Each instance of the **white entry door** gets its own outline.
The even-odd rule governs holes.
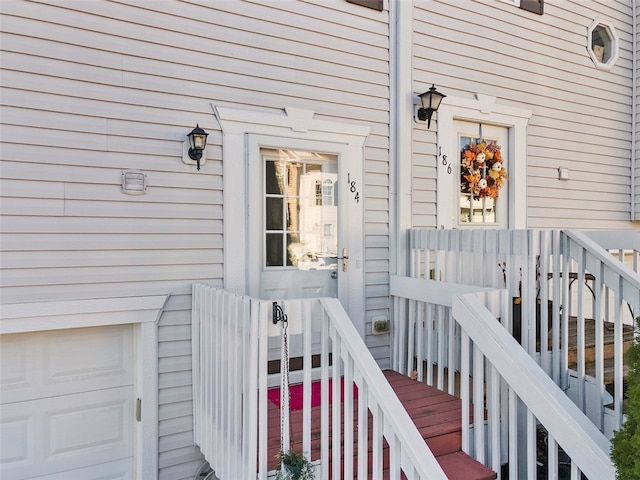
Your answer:
[[[255,258],[249,264],[252,271],[251,294],[266,299],[337,297],[348,310],[350,289],[362,289],[362,203],[358,161],[350,160],[345,147],[321,142],[295,142],[289,139],[280,148],[271,140],[269,145],[258,141],[250,160],[249,215],[253,217],[249,226],[250,254]]]
[[[134,442],[134,386],[133,332],[131,325],[111,326],[0,335],[0,477],[4,480],[18,480],[36,478],[40,480],[77,480],[100,479],[129,480],[133,478],[134,466],[133,448]]]

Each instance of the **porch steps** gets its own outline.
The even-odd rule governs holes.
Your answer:
[[[389,369],[384,374],[443,469],[449,480],[491,480],[497,478],[497,474],[461,451],[461,400]],[[269,402],[269,469],[275,469],[276,463],[275,456],[279,450],[280,434],[280,420],[278,407]],[[311,458],[316,461],[320,456],[320,407],[313,407],[312,412]],[[290,420],[293,443],[292,448],[297,451],[302,451],[302,411],[291,411]],[[384,477],[388,479],[389,450],[385,441],[383,452]],[[369,466],[372,462],[371,450],[372,442],[372,420],[369,414]],[[354,418],[354,445],[357,441],[357,419]],[[354,458],[354,471],[357,471],[357,458]],[[331,463],[325,467],[331,469]],[[344,423],[341,428],[344,432]],[[357,405],[357,399],[353,402]]]
[[[497,474],[474,459],[461,451],[462,427],[462,411],[460,399],[420,382],[415,381],[406,376],[387,369],[384,373],[387,379],[446,474],[450,480],[491,480],[497,478]]]

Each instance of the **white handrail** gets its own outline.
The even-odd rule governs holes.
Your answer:
[[[406,459],[401,455],[401,463],[404,471],[409,473],[413,467],[416,478],[433,479],[443,479],[447,478],[432,453],[429,449],[406,411],[395,393],[389,384],[338,300],[324,297],[321,301],[334,327],[341,337],[341,343],[351,357],[363,383],[367,385],[368,396],[370,409],[377,405],[379,411],[384,413],[384,423],[385,437],[398,440]]]
[[[548,458],[549,479],[558,479],[559,445],[568,456],[575,471],[582,470],[591,478],[601,480],[613,479],[611,462],[608,458],[609,443],[606,438],[527,353],[506,329],[500,326],[509,308],[508,293],[504,290],[489,290],[485,288],[422,279],[391,276],[391,292],[397,312],[399,304],[405,304],[405,315],[395,317],[394,337],[406,346],[399,352],[394,351],[394,364],[404,369],[417,363],[419,380],[443,389],[445,376],[448,391],[459,395],[462,400],[463,420],[462,449],[497,472],[505,464],[509,465],[510,480],[537,478],[537,450],[536,437],[539,423],[545,426],[549,441]],[[424,370],[427,378],[421,378]]]
[[[583,233],[619,260],[628,265],[635,273],[640,273],[640,232],[636,231],[630,231],[623,234],[619,231],[585,231]]]
[[[495,318],[475,295],[468,294],[456,296],[453,301],[453,314],[464,332],[516,395],[523,401],[530,412],[542,423],[549,433],[588,478],[602,480],[615,479],[615,469],[609,457],[610,442],[540,368],[537,364],[505,330],[499,326]]]
[[[637,249],[640,235],[635,231],[616,232],[616,238],[604,233],[551,230],[457,230],[413,229],[409,234],[411,261],[409,277],[509,290],[510,308],[502,322],[521,342],[522,346],[608,437],[622,425],[624,353],[629,344],[629,336],[634,324],[633,317],[640,315],[640,280]],[[625,265],[602,247],[633,248],[634,254],[632,269]],[[612,400],[605,386],[612,378],[615,388]],[[394,338],[394,350],[411,349]],[[441,324],[440,318],[449,314],[441,308],[435,321]],[[407,313],[422,312],[409,303]],[[613,342],[614,358],[608,359],[610,342]],[[571,331],[574,336],[569,343]]]
[[[321,378],[320,447],[318,478],[371,478],[380,480],[390,472],[392,478],[400,478],[402,471],[408,479],[446,480],[445,474],[410,418],[337,299],[284,300],[280,304],[288,317],[287,329],[290,348],[303,358],[303,370],[299,376],[303,384],[302,437],[297,439],[304,455],[311,460],[312,442],[311,383],[313,374]],[[272,301],[263,301],[233,294],[205,285],[193,285],[192,330],[194,439],[219,479],[253,478],[268,479],[269,454],[276,447],[268,445],[268,382],[267,367],[270,335],[280,338],[282,326],[272,324]],[[384,459],[383,448],[385,439],[389,447],[389,472],[383,472]],[[373,444],[369,445],[368,426],[370,413],[373,419]],[[312,353],[320,356],[320,367],[312,372]],[[357,417],[357,435],[344,425],[352,425]],[[373,450],[373,462],[369,462],[369,446]],[[353,393],[354,385],[357,389],[357,409]],[[354,473],[353,460],[357,455],[358,463]],[[345,395],[341,401],[341,383]]]

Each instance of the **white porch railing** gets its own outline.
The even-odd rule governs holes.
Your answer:
[[[583,233],[619,260],[632,269],[635,273],[640,273],[640,231],[634,231],[622,232],[618,231],[588,231]]]
[[[391,290],[395,304],[394,355],[394,369],[404,373],[416,369],[419,380],[460,395],[463,408],[463,436],[463,450],[496,471],[501,473],[501,466],[507,464],[508,468],[501,478],[533,480],[537,478],[558,479],[562,462],[568,462],[572,480],[579,480],[581,471],[592,480],[614,480],[615,472],[608,455],[610,442],[535,362],[498,321],[506,322],[511,303],[508,292],[407,277],[391,277]],[[539,477],[538,436],[543,432],[546,437],[546,477]]]
[[[310,459],[312,451],[311,430],[311,387],[313,374],[319,374],[321,385],[320,441],[319,467],[316,478],[383,478],[383,441],[389,445],[390,478],[398,479],[402,470],[408,479],[445,480],[445,475],[384,376],[337,299],[285,300],[280,304],[288,317],[288,343],[302,353],[304,369],[301,374],[303,386],[303,413],[302,452]],[[269,336],[281,337],[281,326],[272,324],[272,303],[236,295],[204,285],[193,285],[193,388],[194,440],[220,480],[244,478],[266,479],[268,474],[267,369]],[[320,367],[313,373],[311,369],[313,345],[319,345]],[[369,412],[372,416],[372,445],[368,445]],[[344,382],[344,399],[341,405],[340,378]],[[357,431],[340,425],[352,425],[357,417]],[[352,400],[354,384],[357,388],[357,401]],[[373,462],[368,462],[370,449]],[[333,403],[329,409],[329,395]],[[354,471],[354,457],[358,460]]]
[[[622,420],[624,359],[624,327],[633,328],[633,318],[640,314],[640,276],[631,268],[618,261],[595,241],[602,243],[609,237],[572,231],[426,230],[411,230],[409,237],[411,256],[410,277],[501,289],[509,291],[509,308],[502,320],[503,324],[561,388],[567,390],[577,404],[601,430],[609,434],[620,427]],[[605,387],[605,328],[614,330],[614,357],[609,368],[613,368],[614,387],[613,402]],[[586,375],[586,323],[594,325],[595,375]],[[637,232],[617,232],[618,240],[605,246],[610,249],[637,251]],[[576,366],[569,370],[568,353],[570,321],[576,325]],[[609,425],[605,420],[605,404],[611,404],[612,409],[606,409]]]

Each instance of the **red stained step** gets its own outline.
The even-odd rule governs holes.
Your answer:
[[[384,374],[411,418],[450,480],[492,480],[497,478],[497,474],[461,451],[461,423],[462,419],[460,399],[403,375],[387,369]],[[269,450],[270,469],[275,468],[275,455],[279,447],[279,408],[269,401]],[[320,457],[320,407],[313,407],[312,412],[312,435],[311,456],[314,461]],[[293,449],[301,450],[302,411],[291,411],[292,434],[294,439]],[[388,447],[385,442],[383,455],[385,472],[384,477],[389,478],[387,469],[389,464]],[[371,467],[372,424],[371,416],[368,423],[369,433],[369,457],[368,462]],[[354,415],[354,431],[357,427],[357,419]],[[357,458],[354,458],[354,472],[357,468]],[[330,459],[326,468],[332,468]],[[354,443],[357,443],[357,435],[354,435]],[[340,431],[344,431],[343,421]],[[328,443],[332,443],[331,436]],[[356,398],[353,404],[357,404]],[[345,460],[341,457],[341,463]]]

